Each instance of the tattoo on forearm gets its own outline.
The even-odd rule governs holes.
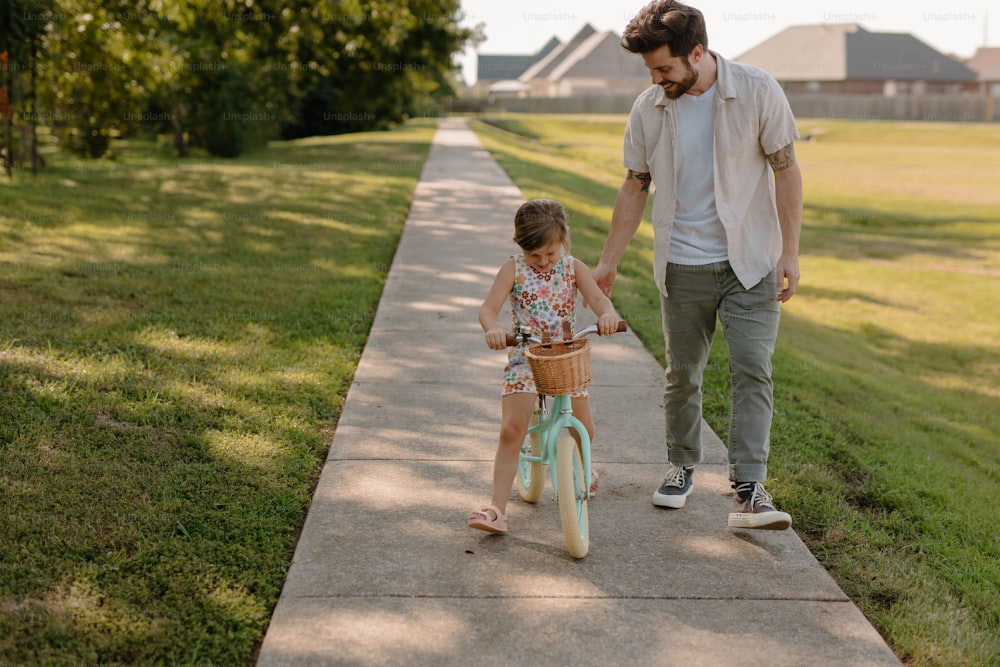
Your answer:
[[[795,161],[794,148],[794,144],[789,144],[778,151],[767,156],[767,160],[775,172],[786,169],[793,165]]]
[[[639,173],[629,170],[628,175],[629,178],[634,178],[642,183],[641,192],[648,192],[652,181],[650,173]]]

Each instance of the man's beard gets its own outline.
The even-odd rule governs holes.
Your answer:
[[[667,98],[675,100],[684,94],[692,87],[696,84],[699,78],[699,74],[691,65],[688,59],[684,58],[684,63],[687,73],[681,81],[677,82],[671,82],[661,85]]]

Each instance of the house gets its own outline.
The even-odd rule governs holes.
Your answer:
[[[500,56],[480,55],[478,67],[480,82],[484,75],[500,73],[506,75],[515,70],[518,64],[531,60],[527,67],[515,76],[487,79],[484,86],[476,85],[479,91],[491,89],[498,94],[515,92],[520,97],[553,98],[624,95],[633,97],[650,85],[650,76],[641,59],[620,47],[620,36],[610,31],[599,32],[587,24],[566,43],[561,43],[554,37],[543,49],[533,56]],[[511,78],[521,85],[513,85]]]
[[[516,83],[518,78],[536,62],[545,57],[552,51],[562,44],[556,37],[552,37],[539,51],[532,55],[494,54],[478,54],[477,59],[477,81],[475,87],[475,93],[477,97],[481,97],[490,92],[490,86],[494,87],[493,92],[516,92],[526,90],[525,86]]]
[[[979,47],[973,57],[965,62],[966,66],[976,72],[980,81],[981,91],[989,97],[1000,97],[1000,47]]]
[[[977,93],[980,88],[976,72],[961,62],[941,53],[910,34],[869,32],[856,23],[792,26],[739,56],[735,60],[757,66],[772,74],[783,86],[787,93],[877,94],[889,97],[928,94]]]
[[[625,50],[621,45],[619,35],[609,31],[599,32],[587,23],[569,42],[558,47],[533,65],[519,77],[519,81],[531,86],[531,96],[555,98],[597,95],[636,95],[650,85],[650,76],[641,59]]]

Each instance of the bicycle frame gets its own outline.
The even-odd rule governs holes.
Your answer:
[[[584,558],[589,548],[589,522],[587,505],[591,497],[592,472],[590,450],[591,442],[586,426],[573,414],[571,393],[547,397],[539,393],[536,424],[529,423],[528,432],[519,452],[517,476],[519,492],[523,500],[530,503],[538,502],[545,484],[541,466],[547,464],[552,485],[559,507],[564,536],[570,554],[576,558]],[[523,342],[543,342],[532,335],[529,328],[507,336],[508,347]],[[576,334],[575,339],[597,332],[597,326],[589,326]],[[562,434],[564,429],[576,433],[579,440]],[[617,331],[627,331],[625,323],[621,321]],[[546,408],[547,398],[551,398],[551,408]]]
[[[540,440],[540,456],[535,456],[522,452],[521,457],[525,463],[540,463],[548,466],[553,489],[557,497],[559,493],[555,455],[558,436],[564,428],[575,430],[580,439],[580,447],[588,500],[590,496],[589,487],[591,478],[590,439],[586,428],[580,420],[573,415],[571,396],[569,394],[552,397],[551,411],[546,406],[548,396],[540,395],[538,404],[540,412],[539,423],[528,428],[529,435],[538,432]]]
[[[563,428],[577,432],[579,439],[579,445],[586,489],[586,499],[589,500],[591,494],[589,490],[592,471],[591,464],[589,434],[584,424],[573,415],[571,395],[553,396],[551,411],[546,410],[546,395],[539,394],[539,409],[541,413],[537,424],[528,428],[528,435],[538,433],[540,441],[539,455],[535,456],[522,450],[519,460],[519,470],[522,463],[536,463],[549,466],[550,476],[557,499],[559,494],[556,465],[556,443]],[[513,345],[519,341],[539,343],[543,340],[531,335],[531,328],[524,328],[508,336],[508,345]],[[591,325],[576,333],[572,339],[578,339],[598,332],[596,325]],[[623,321],[618,331],[625,331],[626,327]],[[568,334],[568,326],[563,332]]]

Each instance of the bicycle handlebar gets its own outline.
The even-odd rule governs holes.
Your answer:
[[[572,338],[575,340],[593,334],[598,333],[598,329],[596,325],[591,325],[579,331]],[[509,347],[517,345],[519,341],[526,334],[520,334],[508,333],[506,338],[507,346]],[[622,333],[628,330],[626,321],[621,320],[619,323],[615,333]],[[526,338],[527,342],[538,343],[544,342],[539,337],[527,333]]]

